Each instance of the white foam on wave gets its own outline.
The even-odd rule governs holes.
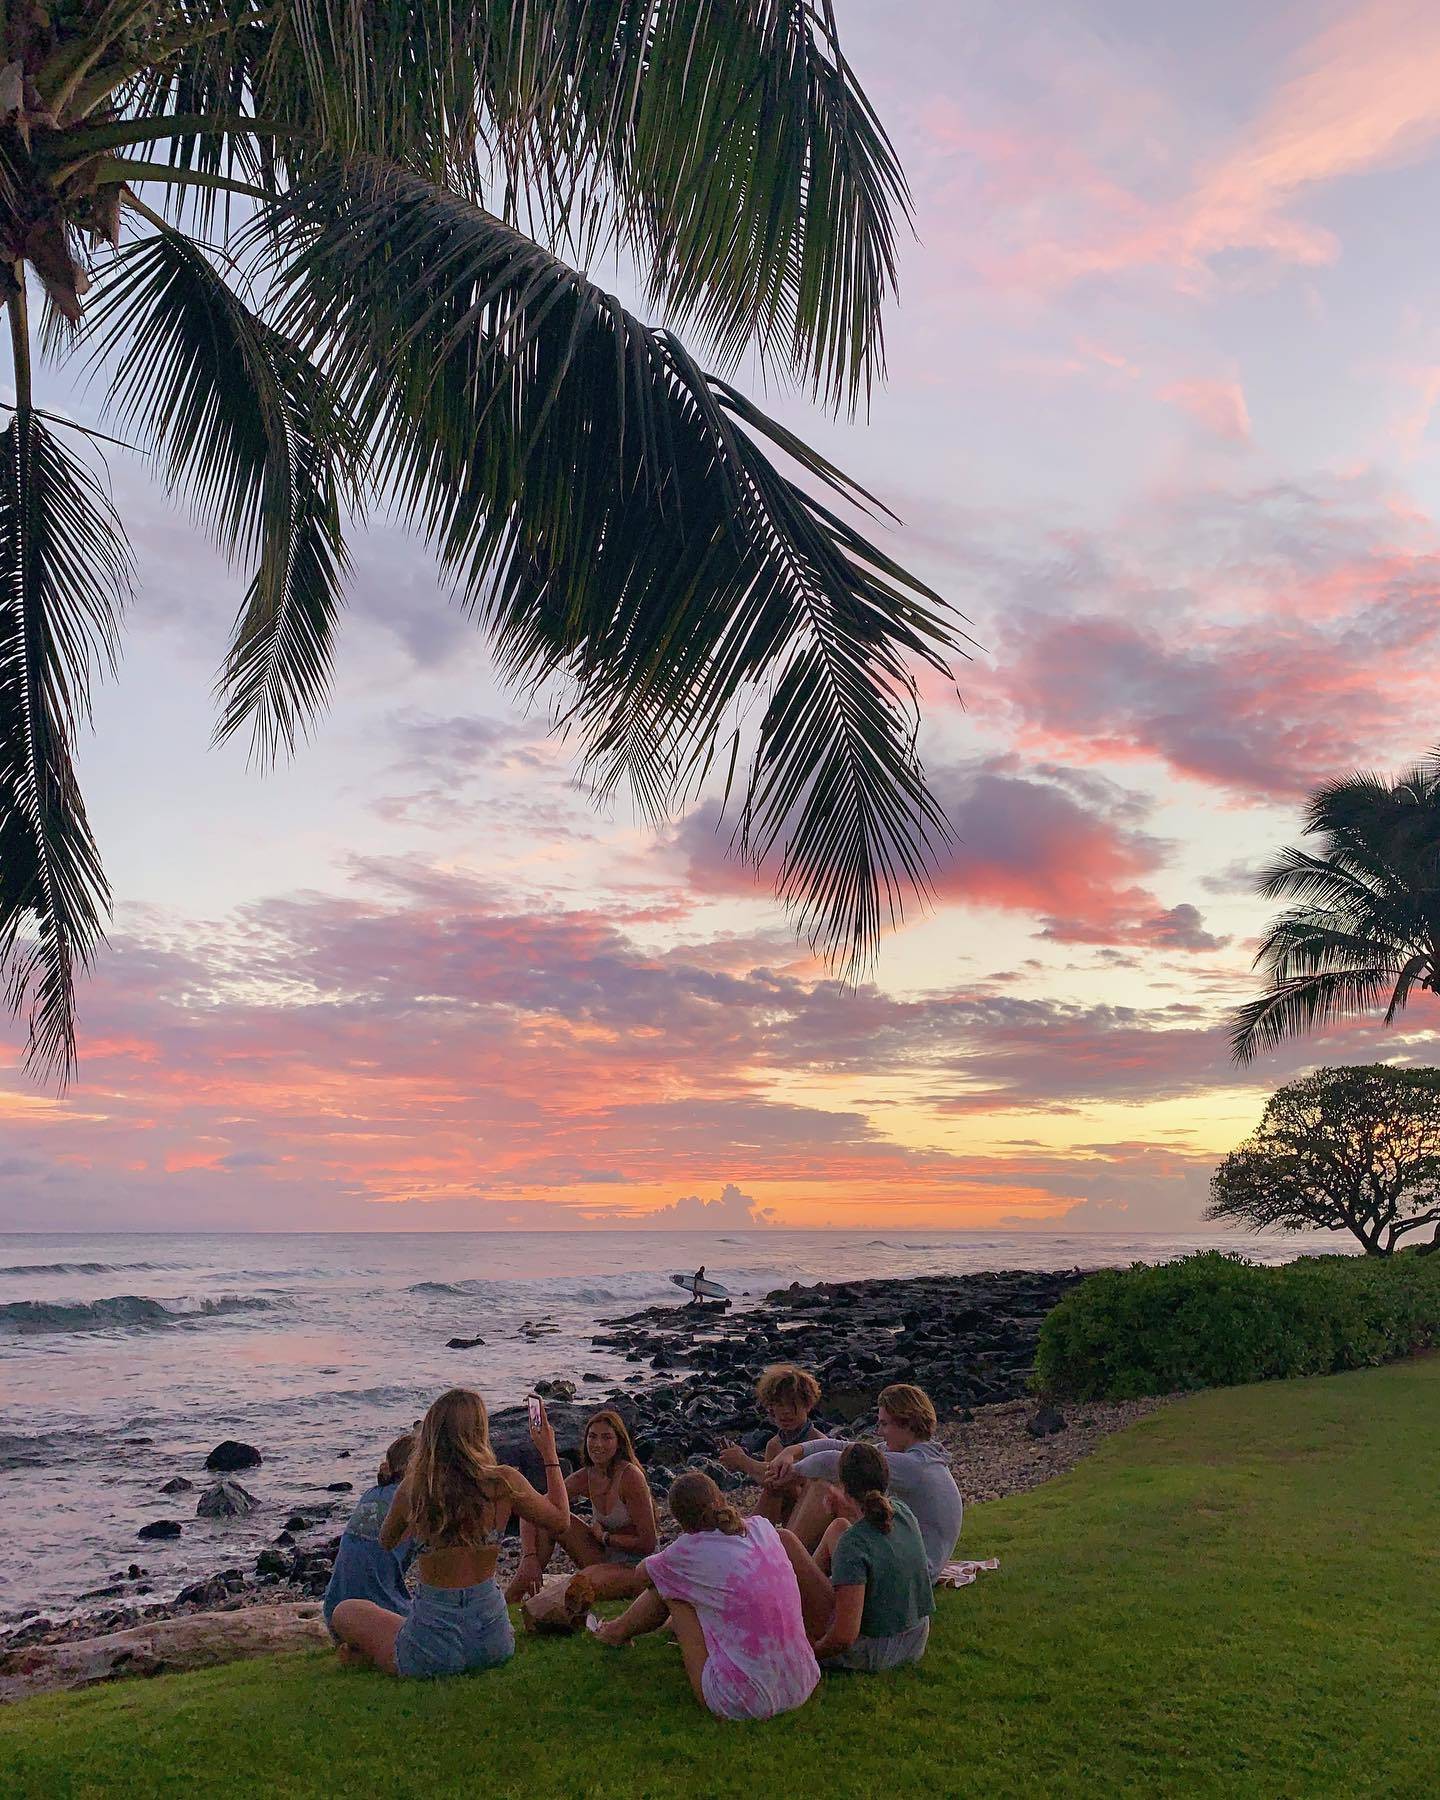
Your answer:
[[[153,1272],[178,1269],[187,1266],[179,1263],[143,1262],[60,1261],[48,1263],[28,1263],[0,1266],[0,1277],[137,1272]]]
[[[187,1319],[272,1309],[281,1303],[277,1298],[234,1293],[215,1296],[180,1296],[164,1298],[123,1294],[87,1302],[29,1299],[0,1304],[0,1334],[33,1335],[119,1328],[138,1328],[170,1324]]]

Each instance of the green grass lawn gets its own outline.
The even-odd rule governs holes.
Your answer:
[[[1251,1794],[1440,1794],[1440,1550],[1440,1356],[1361,1373],[1206,1393],[1169,1409],[1108,1443],[1070,1475],[1026,1496],[971,1510],[962,1552],[1001,1557],[1001,1571],[941,1600],[928,1656],[918,1669],[878,1678],[832,1677],[802,1713],[766,1725],[720,1725],[695,1707],[675,1650],[656,1641],[616,1654],[586,1639],[525,1641],[504,1671],[425,1685],[341,1671],[321,1652],[37,1700],[0,1712],[0,1792],[7,1796],[198,1794],[268,1795],[770,1795]]]

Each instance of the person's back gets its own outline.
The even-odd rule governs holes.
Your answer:
[[[407,1538],[393,1551],[382,1546],[379,1533],[399,1486],[399,1475],[393,1480],[373,1487],[360,1496],[342,1535],[322,1606],[327,1625],[337,1604],[348,1598],[368,1600],[379,1606],[401,1612],[408,1610],[409,1598],[404,1575],[417,1550],[412,1540]]]
[[[838,1659],[841,1665],[874,1671],[917,1659],[923,1651],[935,1605],[924,1541],[913,1513],[903,1501],[893,1499],[888,1532],[865,1518],[851,1525],[837,1541],[830,1564],[833,1586],[860,1585],[865,1589],[859,1637],[851,1655]]]
[[[493,1579],[501,1535],[512,1511],[548,1531],[561,1534],[569,1525],[569,1503],[552,1431],[538,1400],[530,1432],[546,1473],[546,1494],[540,1495],[517,1469],[497,1463],[490,1445],[486,1409],[479,1395],[468,1389],[450,1389],[432,1404],[422,1422],[418,1442],[380,1529],[379,1545],[393,1550],[408,1536],[415,1538],[419,1583],[409,1607],[383,1606],[363,1597],[345,1597],[335,1604],[330,1625],[346,1659],[368,1662],[398,1676],[435,1676],[496,1666],[514,1653],[514,1637],[503,1595]]]
[[[322,1607],[327,1627],[336,1606],[346,1599],[363,1599],[401,1614],[408,1610],[409,1598],[404,1576],[417,1548],[408,1537],[392,1549],[381,1543],[381,1530],[415,1447],[414,1433],[404,1433],[390,1444],[377,1470],[375,1486],[365,1492],[355,1505],[340,1542]]]
[[[733,1532],[721,1529],[686,1531],[663,1550],[647,1558],[643,1569],[663,1599],[688,1603],[698,1617],[708,1653],[703,1674],[703,1699],[712,1712],[730,1719],[766,1719],[804,1704],[819,1682],[819,1669],[805,1629],[801,1598],[793,1566],[774,1525],[756,1516]]]
[[[892,1492],[912,1513],[924,1545],[930,1580],[934,1581],[952,1555],[963,1524],[963,1501],[952,1472],[949,1457],[940,1445],[927,1439],[908,1448],[888,1453]]]

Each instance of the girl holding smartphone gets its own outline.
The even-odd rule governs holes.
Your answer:
[[[346,1599],[335,1607],[330,1623],[346,1660],[405,1677],[433,1676],[495,1666],[513,1655],[514,1638],[503,1595],[494,1579],[499,1547],[511,1514],[558,1537],[570,1524],[569,1500],[551,1426],[540,1401],[531,1405],[531,1438],[545,1470],[545,1492],[540,1494],[516,1468],[498,1464],[491,1447],[486,1406],[477,1392],[456,1388],[441,1395],[424,1416],[416,1447],[380,1532],[381,1544],[391,1549],[408,1535],[416,1540],[420,1584],[407,1616],[362,1599]]]
[[[587,1419],[582,1443],[581,1466],[565,1483],[570,1503],[589,1502],[590,1522],[573,1517],[559,1541],[579,1570],[588,1575],[585,1600],[636,1595],[643,1589],[644,1579],[636,1574],[639,1563],[659,1546],[655,1502],[620,1413],[606,1407]],[[538,1589],[555,1548],[556,1536],[529,1522],[521,1522],[522,1560],[506,1594],[511,1602],[522,1600]]]

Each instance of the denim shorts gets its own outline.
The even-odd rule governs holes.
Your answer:
[[[450,1589],[421,1585],[414,1595],[412,1607],[396,1638],[394,1650],[397,1673],[404,1677],[434,1677],[497,1666],[509,1660],[516,1645],[503,1595],[493,1579],[472,1586]]]

